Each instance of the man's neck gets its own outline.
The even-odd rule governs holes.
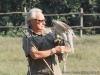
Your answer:
[[[33,32],[39,35],[41,35],[43,30],[35,30],[31,29]]]

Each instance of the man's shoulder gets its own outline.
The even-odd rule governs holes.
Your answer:
[[[29,38],[33,36],[31,35],[32,33],[28,28],[24,33],[23,39],[24,38]]]

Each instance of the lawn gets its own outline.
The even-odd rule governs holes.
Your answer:
[[[80,38],[79,36],[79,41],[75,40],[74,41],[75,52],[73,53],[68,53],[68,56],[66,61],[67,65],[66,69],[67,69],[66,73],[63,75],[100,75],[100,53],[99,55],[100,51],[100,35],[88,36],[84,35]],[[22,38],[14,37],[0,37],[0,75],[26,75],[27,71],[27,59],[24,54],[24,52],[22,48]],[[63,61],[60,66],[62,67]]]

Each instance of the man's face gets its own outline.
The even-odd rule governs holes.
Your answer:
[[[45,26],[45,19],[43,14],[39,12],[37,12],[36,15],[36,19],[32,19],[30,20],[31,26],[32,29],[37,30],[43,30]]]

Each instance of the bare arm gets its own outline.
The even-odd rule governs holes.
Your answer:
[[[38,51],[35,51],[33,50],[29,53],[30,55],[33,59],[38,59],[47,57],[51,55],[52,55],[51,52],[51,50]]]
[[[54,49],[53,47],[54,51],[52,53],[52,49],[46,50],[41,51],[31,50],[31,52],[29,52],[30,56],[34,59],[39,59],[47,57],[53,54],[58,54],[62,52],[62,47],[61,49],[62,46],[56,46]],[[64,47],[65,46],[63,46],[63,47]]]

